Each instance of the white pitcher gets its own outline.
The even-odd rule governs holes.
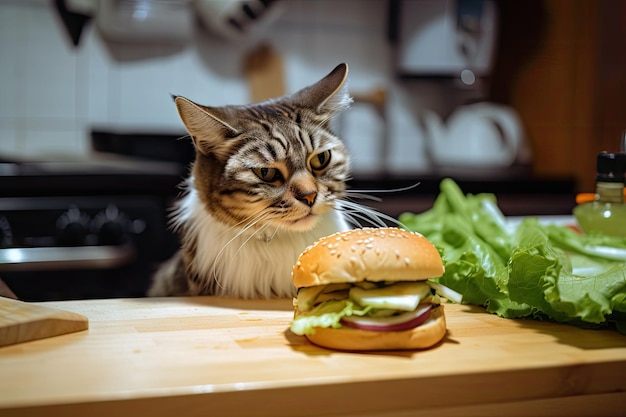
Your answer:
[[[493,103],[481,102],[473,104],[461,106],[452,114],[445,124],[438,115],[429,111],[424,114],[424,126],[426,130],[434,163],[443,166],[470,167],[506,167],[512,165],[522,153],[527,151],[524,147],[524,132],[518,114],[511,108]]]

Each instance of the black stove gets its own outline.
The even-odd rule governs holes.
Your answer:
[[[167,224],[168,213],[172,203],[180,191],[178,186],[187,173],[189,160],[160,160],[96,151],[91,157],[79,159],[26,161],[5,157],[0,161],[0,277],[19,298],[26,301],[37,301],[144,296],[154,269],[178,248],[178,240]]]

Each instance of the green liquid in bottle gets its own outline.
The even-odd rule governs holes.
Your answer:
[[[602,233],[611,236],[626,237],[626,206],[623,202],[623,184],[622,184],[618,191],[622,196],[622,202],[616,203],[599,199],[595,201],[581,204],[574,208],[574,215],[582,230],[586,233]]]
[[[624,161],[623,154],[614,154],[600,153],[598,157],[598,175],[595,201],[581,204],[574,208],[573,214],[584,233],[602,233],[609,236],[626,237],[626,206],[624,202]]]

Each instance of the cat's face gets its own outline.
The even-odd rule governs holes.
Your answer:
[[[345,183],[349,176],[349,159],[345,146],[328,128],[328,122],[334,115],[348,107],[351,101],[344,86],[348,68],[342,64],[321,81],[291,96],[248,106],[231,106],[212,108],[200,106],[182,97],[176,97],[176,106],[196,146],[197,157],[193,167],[194,184],[207,211],[223,223],[244,228],[251,227],[271,233],[277,229],[299,231],[308,230],[315,225],[319,215],[328,212],[345,190]]]

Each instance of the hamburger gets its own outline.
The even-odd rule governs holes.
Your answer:
[[[396,228],[364,228],[335,233],[319,240],[301,253],[292,269],[292,279],[298,293],[294,299],[294,317],[290,328],[293,333],[304,336],[316,345],[333,349],[356,351],[423,349],[432,347],[443,339],[447,331],[442,297],[457,302],[461,301],[461,295],[431,279],[443,276],[444,268],[440,254],[433,244],[420,234]]]

